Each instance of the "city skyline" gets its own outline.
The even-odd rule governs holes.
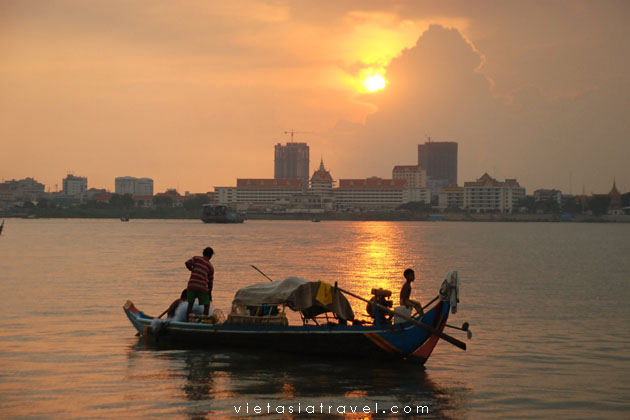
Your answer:
[[[414,148],[430,137],[435,141],[459,143],[458,182],[475,179],[486,172],[497,178],[516,178],[530,190],[553,187],[572,194],[607,193],[614,179],[621,192],[629,189],[630,124],[626,117],[630,92],[630,47],[624,44],[630,35],[628,2],[562,1],[497,4],[491,1],[417,2],[276,2],[249,0],[242,4],[211,4],[193,1],[185,5],[115,2],[17,2],[3,5],[0,23],[3,27],[0,87],[0,178],[5,180],[32,177],[54,190],[68,171],[88,177],[92,186],[107,187],[118,174],[153,178],[156,192],[171,188],[198,192],[233,183],[237,177],[262,178],[274,176],[268,145],[292,141],[309,143],[314,168],[322,155],[336,178],[389,177],[393,165],[414,165]]]

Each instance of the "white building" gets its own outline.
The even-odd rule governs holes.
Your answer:
[[[236,187],[216,187],[214,188],[216,203],[224,205],[230,205],[236,203]]]
[[[412,202],[423,202],[427,204],[431,204],[431,191],[427,188],[406,188],[403,192],[403,203]]]
[[[449,208],[456,208],[460,209],[464,207],[464,188],[455,186],[456,187],[449,187],[443,188],[440,192],[438,196],[438,208],[443,210]]]
[[[464,182],[464,208],[476,212],[492,212],[494,211],[511,213],[525,196],[525,188],[522,188],[515,179],[507,179],[503,182],[497,181],[486,173],[475,182]]]
[[[69,174],[62,181],[63,194],[69,196],[76,198],[81,199],[87,190],[87,177],[76,176]]]
[[[236,202],[239,208],[256,208],[261,209],[272,208],[276,202],[289,203],[292,196],[306,192],[307,186],[305,181],[301,178],[281,179],[237,179],[236,196]]]
[[[398,165],[393,168],[392,175],[392,179],[397,180],[402,179],[406,181],[407,188],[414,189],[419,188],[423,188],[427,187],[426,170],[422,169],[417,165]]]
[[[137,178],[135,185],[135,190],[134,195],[145,196],[152,196],[154,191],[154,183],[153,179],[149,178]]]
[[[406,181],[406,189],[403,195],[403,202],[418,202],[431,203],[431,193],[427,186],[426,170],[422,169],[417,165],[396,165],[392,171],[392,180],[402,180]]]
[[[138,178],[127,176],[115,178],[115,193],[120,195],[127,194],[143,196],[153,196],[153,180],[150,178]]]
[[[334,190],[334,199],[336,207],[340,209],[347,209],[351,208],[360,209],[370,209],[374,210],[383,209],[392,209],[406,202],[405,200],[406,180],[402,179],[384,179],[375,177],[364,179],[340,179],[338,188]]]

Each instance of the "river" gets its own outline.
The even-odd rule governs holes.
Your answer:
[[[7,219],[0,240],[0,290],[4,320],[0,328],[0,417],[8,419],[81,419],[158,418],[179,419],[242,418],[363,418],[532,419],[627,418],[630,408],[630,291],[629,224],[413,222],[370,222],[250,221],[237,225],[216,225],[187,220],[142,220],[34,219]],[[413,297],[425,303],[435,296],[447,270],[457,269],[463,282],[458,313],[448,321],[453,325],[470,322],[473,338],[454,330],[445,331],[468,342],[465,353],[442,340],[424,368],[410,363],[384,363],[367,360],[339,360],[270,353],[265,350],[211,350],[152,347],[140,340],[121,309],[127,298],[147,314],[159,315],[186,285],[188,273],[183,262],[207,246],[214,247],[215,284],[213,293],[215,306],[227,313],[237,288],[267,280],[249,266],[254,264],[275,280],[292,275],[335,283],[367,297],[372,287],[390,288],[397,297],[407,266],[416,269]],[[351,300],[356,313],[364,313],[364,304]],[[370,407],[371,413],[348,414],[353,409]],[[428,413],[416,414],[416,407],[425,407]],[[342,407],[346,414],[335,414]]]

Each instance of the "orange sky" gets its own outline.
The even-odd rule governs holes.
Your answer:
[[[375,176],[390,177],[394,164],[416,164],[416,146],[429,136],[437,141],[459,141],[459,182],[472,180],[487,172],[500,178],[516,178],[529,190],[554,187],[575,193],[608,192],[614,177],[623,193],[630,189],[630,120],[628,116],[630,96],[630,3],[623,1],[531,1],[525,2],[463,1],[274,1],[248,0],[236,2],[173,1],[0,1],[0,179],[32,177],[54,190],[68,171],[88,177],[88,186],[113,189],[115,176],[153,177],[157,193],[169,187],[197,193],[235,184],[237,177],[273,177],[273,145],[290,139],[285,130],[303,131],[294,139],[310,143],[312,173],[322,156],[334,179]],[[387,88],[372,94],[364,91],[358,76],[370,71],[384,74]]]

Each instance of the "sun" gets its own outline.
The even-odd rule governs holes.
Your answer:
[[[374,74],[363,79],[363,87],[369,92],[375,92],[384,89],[386,85],[386,81],[384,77],[380,74]]]

